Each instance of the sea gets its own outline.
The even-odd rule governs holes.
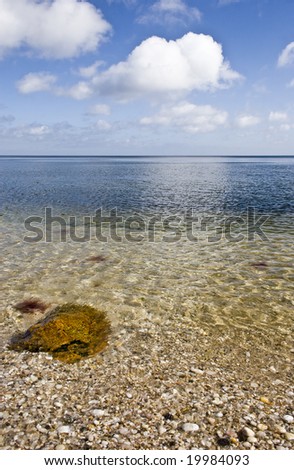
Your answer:
[[[164,323],[167,319],[188,317],[206,331],[232,333],[238,343],[238,334],[244,331],[260,332],[269,338],[268,347],[278,341],[282,344],[286,355],[291,352],[290,339],[293,326],[294,282],[293,244],[294,228],[294,157],[34,157],[0,157],[0,208],[1,308],[4,313],[3,339],[8,339],[18,318],[6,319],[15,304],[27,298],[36,297],[52,305],[69,302],[90,304],[108,312],[113,323],[119,326],[120,320],[129,318],[139,326],[146,322]]]

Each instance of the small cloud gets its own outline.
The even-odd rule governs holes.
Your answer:
[[[82,81],[69,88],[61,88],[56,91],[56,93],[60,96],[67,96],[72,98],[76,100],[83,100],[88,98],[93,94],[93,90],[91,86],[88,82]]]
[[[96,122],[96,126],[99,131],[106,131],[110,130],[112,126],[111,125],[110,123],[104,120],[99,120]]]
[[[55,83],[57,79],[54,75],[46,72],[42,72],[38,73],[30,73],[26,75],[20,80],[17,83],[17,88],[20,93],[26,94],[43,91],[49,91]]]
[[[291,64],[294,63],[294,42],[291,42],[284,48],[280,55],[278,59],[278,65],[279,67],[283,67]]]
[[[97,114],[106,115],[110,115],[111,110],[109,106],[105,104],[97,104],[90,107],[88,114],[93,115],[99,115]]]
[[[287,113],[281,112],[270,112],[269,117],[269,121],[272,122],[281,122],[286,121],[288,120],[288,116]]]
[[[77,100],[81,100],[89,98],[92,94],[93,90],[89,82],[81,81],[70,87],[61,87],[56,85],[57,77],[51,74],[44,72],[38,73],[30,73],[26,75],[20,80],[16,84],[18,91],[23,94],[27,94],[46,91],[51,93],[57,96],[67,96]]]
[[[256,125],[260,123],[261,121],[259,117],[251,115],[240,115],[236,120],[238,127],[243,128],[251,127]]]
[[[292,129],[294,129],[294,124],[287,124],[289,123],[285,124],[286,123],[282,124],[281,124],[280,128],[282,131],[286,131],[286,132]]]
[[[43,139],[45,136],[51,133],[51,129],[47,126],[46,125],[34,124],[28,124],[23,126],[22,126],[12,129],[13,135],[17,138],[30,137],[34,139],[39,140]]]
[[[0,57],[12,49],[24,47],[35,52],[41,57],[57,59],[63,59],[75,57],[82,54],[95,51],[111,30],[111,25],[104,19],[100,10],[96,9],[92,2],[76,0],[52,0],[48,1],[32,0],[1,0],[0,31]]]
[[[138,18],[138,22],[142,24],[153,22],[160,23],[173,23],[180,22],[189,23],[193,21],[199,22],[202,16],[201,12],[195,7],[191,7],[186,4],[184,0],[158,0],[152,4],[147,13]]]
[[[50,133],[50,130],[48,126],[42,125],[41,126],[37,126],[28,128],[27,133],[34,136],[42,136],[47,134]]]
[[[293,87],[294,89],[294,78],[288,85],[288,87]]]
[[[199,133],[210,132],[221,126],[225,125],[228,117],[227,112],[217,109],[209,105],[203,105],[199,106],[188,102],[182,102],[175,105],[163,106],[160,111],[160,112],[152,116],[142,118],[140,122],[143,125],[148,126],[152,125],[170,127],[194,134]]]
[[[96,61],[95,63],[87,67],[83,67],[79,68],[78,73],[78,74],[84,78],[92,78],[97,73],[97,69],[105,62],[102,61]]]

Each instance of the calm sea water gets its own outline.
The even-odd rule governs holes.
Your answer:
[[[10,210],[39,211],[49,205],[57,211],[61,210],[74,213],[92,211],[100,207],[107,208],[116,207],[120,210],[152,210],[177,211],[192,208],[197,212],[243,212],[249,206],[254,206],[260,212],[269,212],[285,214],[294,212],[294,158],[199,158],[187,157],[93,158],[0,158],[0,203],[1,211]]]
[[[254,330],[274,341],[283,341],[286,355],[291,352],[288,339],[293,323],[293,280],[294,158],[111,158],[0,158],[0,226],[2,267],[1,296],[1,310],[4,314],[4,336],[8,337],[20,320],[9,306],[29,296],[38,296],[52,304],[71,302],[89,303],[107,311],[113,323],[119,326],[121,319],[126,317],[139,325],[149,322],[164,322],[166,318],[193,318],[197,324],[210,331],[221,331],[224,327],[230,332]],[[154,242],[147,238],[131,242],[123,237],[122,226],[117,230],[122,237],[121,241],[110,239],[104,242],[94,237],[82,243],[68,238],[62,242],[58,232],[52,242],[25,243],[24,238],[27,233],[23,223],[25,218],[32,215],[43,216],[45,207],[51,207],[55,214],[62,214],[66,220],[69,215],[93,215],[96,209],[101,208],[105,211],[115,207],[122,214],[182,214],[191,208],[196,215],[207,214],[216,217],[207,231],[202,230],[197,240],[190,240],[182,227],[181,237],[173,242],[164,241],[165,227],[158,225]],[[266,240],[258,236],[251,240],[246,237],[246,227],[233,226],[234,236],[241,232],[244,236],[237,240],[228,239],[222,226],[217,232],[220,222],[224,223],[226,216],[244,216],[248,208],[254,206],[257,216],[269,215],[265,224]],[[223,235],[208,241],[208,233]],[[99,262],[89,261],[92,256],[99,256]],[[95,226],[91,226],[91,234],[95,234]]]

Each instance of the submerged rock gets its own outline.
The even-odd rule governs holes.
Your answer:
[[[85,305],[65,304],[58,307],[42,320],[36,323],[23,333],[15,336],[11,339],[10,348],[18,351],[25,350],[32,352],[47,352],[51,353],[53,357],[67,363],[73,363],[102,351],[108,345],[108,337],[110,333],[110,323],[104,312],[99,311],[92,307]]]

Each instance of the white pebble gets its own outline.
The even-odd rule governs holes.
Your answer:
[[[294,434],[292,433],[287,432],[286,434],[285,432],[285,437],[287,441],[293,441],[294,439]]]
[[[165,433],[166,432],[166,428],[164,426],[160,425],[158,429],[159,434],[161,435]]]
[[[129,430],[127,428],[123,427],[119,429],[119,433],[123,435],[127,435],[129,434]]]
[[[195,432],[199,430],[199,426],[197,424],[193,423],[184,423],[182,427],[183,431],[188,432]]]
[[[71,427],[69,426],[62,426],[60,427],[59,427],[57,431],[58,431],[59,434],[70,434],[71,432]]]
[[[47,430],[43,427],[41,426],[43,425],[37,424],[36,429],[37,427],[37,429],[40,433],[47,434]]]
[[[268,426],[261,423],[260,422],[257,426],[257,427],[260,431],[264,431],[268,429]]]
[[[244,434],[249,438],[250,437],[254,437],[255,435],[254,431],[247,427],[244,427],[243,430]]]
[[[255,437],[251,436],[249,437],[248,437],[247,441],[251,443],[253,443],[257,442],[257,439]]]
[[[283,421],[289,424],[293,423],[294,419],[293,416],[289,415],[284,415],[283,417]]]
[[[105,410],[98,409],[94,409],[93,411],[92,409],[92,415],[96,417],[101,417],[105,415]]]
[[[204,371],[200,369],[192,367],[191,366],[190,371],[191,373],[200,374],[198,375],[203,375],[204,373]]]

